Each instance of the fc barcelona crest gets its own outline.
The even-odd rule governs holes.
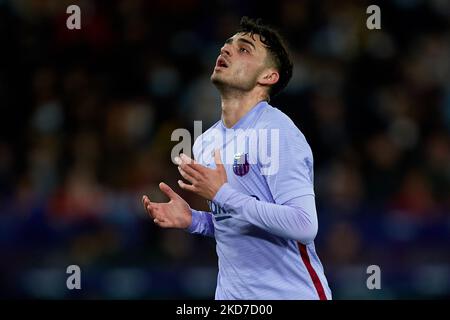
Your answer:
[[[236,175],[241,176],[246,175],[249,171],[248,153],[237,153],[234,157],[233,167],[233,171]]]

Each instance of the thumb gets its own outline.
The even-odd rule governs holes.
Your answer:
[[[223,166],[223,164],[221,160],[220,151],[220,149],[215,149],[214,154],[214,156],[216,167]]]
[[[177,193],[172,190],[168,185],[163,182],[162,181],[159,185],[161,191],[169,197],[169,199],[174,200],[178,198],[179,197]]]

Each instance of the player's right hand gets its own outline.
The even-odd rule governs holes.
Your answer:
[[[169,202],[165,203],[159,203],[151,202],[148,196],[144,195],[142,199],[144,207],[147,212],[156,224],[164,228],[175,228],[184,229],[190,226],[192,222],[192,215],[190,207],[186,201],[175,192],[165,183],[161,182],[159,185],[160,189],[170,198]]]

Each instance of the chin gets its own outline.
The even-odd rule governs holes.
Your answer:
[[[214,72],[213,72],[210,78],[211,82],[216,85],[221,85],[225,84],[225,82],[222,78],[221,76]]]

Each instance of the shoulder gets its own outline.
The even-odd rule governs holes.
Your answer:
[[[309,145],[303,133],[297,126],[290,117],[283,112],[279,109],[268,104],[261,116],[259,120],[259,127],[262,128],[272,130],[276,130],[279,134],[281,141],[279,142],[297,142],[303,144]]]
[[[276,128],[285,130],[290,131],[297,131],[301,133],[300,129],[296,125],[291,118],[279,109],[268,104],[261,116],[259,120],[259,125],[264,128],[276,129]]]

